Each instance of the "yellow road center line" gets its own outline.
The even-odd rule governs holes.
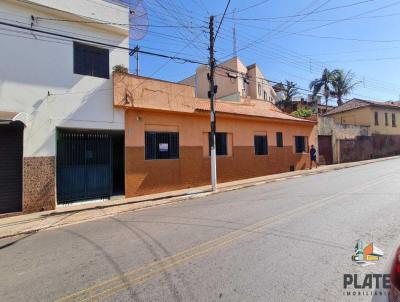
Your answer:
[[[390,174],[375,181],[373,181],[348,192],[341,193],[337,193],[333,195],[290,210],[265,219],[256,223],[232,232],[215,239],[180,252],[172,256],[167,257],[161,260],[143,266],[126,273],[117,276],[66,296],[58,300],[58,302],[75,301],[81,301],[96,300],[101,297],[106,297],[111,295],[122,289],[131,287],[144,282],[152,277],[162,274],[168,269],[183,264],[189,260],[194,258],[198,258],[220,248],[249,234],[251,234],[265,226],[279,221],[279,220],[303,213],[322,206],[335,198],[363,190],[368,187],[386,181]]]

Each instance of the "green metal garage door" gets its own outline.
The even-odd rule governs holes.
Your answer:
[[[58,203],[69,203],[75,201],[102,198],[109,198],[112,194],[113,187],[112,180],[112,155],[111,134],[105,131],[101,131],[66,129],[57,129],[57,197]]]

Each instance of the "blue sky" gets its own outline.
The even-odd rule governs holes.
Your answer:
[[[216,41],[216,57],[220,62],[232,56],[233,50],[232,30],[234,22],[233,10],[236,9],[236,23],[238,55],[246,65],[256,62],[268,79],[275,81],[292,80],[303,88],[307,88],[310,81],[320,75],[324,66],[332,69],[337,68],[353,71],[360,82],[351,97],[381,100],[398,100],[400,96],[400,1],[386,0],[288,0],[232,0]],[[217,27],[227,2],[223,0],[143,0],[149,16],[149,26],[147,35],[140,41],[131,40],[131,46],[139,45],[142,49],[207,62],[208,52],[208,21],[211,14],[215,15]],[[173,81],[178,81],[194,73],[196,65],[141,55],[140,60],[141,75]],[[135,70],[135,61],[131,60],[131,70]]]

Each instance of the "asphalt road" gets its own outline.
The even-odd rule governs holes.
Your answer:
[[[371,301],[371,290],[362,290],[360,296],[347,296],[343,286],[343,274],[386,273],[394,250],[400,243],[400,160],[396,159],[352,168],[290,179],[163,206],[41,232],[33,235],[0,240],[0,301],[85,301],[89,300],[112,301]],[[385,256],[375,264],[364,267],[351,261],[356,239],[370,240],[385,252]],[[385,300],[385,293],[378,300]]]

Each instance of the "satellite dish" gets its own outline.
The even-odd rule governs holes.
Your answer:
[[[130,29],[130,33],[129,35],[131,39],[135,40],[139,40],[143,39],[146,35],[148,31],[149,21],[147,12],[144,6],[144,4],[142,0],[136,0],[134,4],[130,8],[130,12],[129,10],[130,16],[129,15]]]

